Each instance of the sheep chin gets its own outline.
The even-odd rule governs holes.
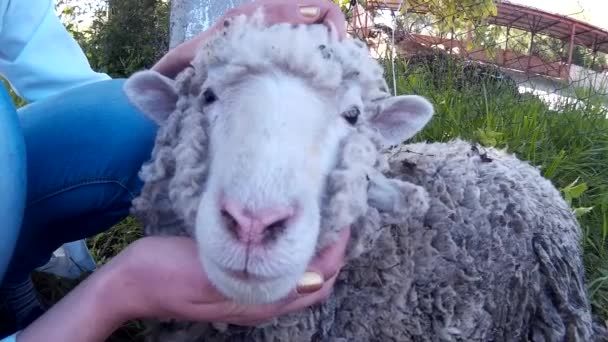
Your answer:
[[[277,302],[287,297],[291,292],[295,290],[297,284],[304,272],[303,267],[294,268],[292,272],[289,272],[272,276],[253,275],[245,275],[235,271],[231,271],[221,266],[210,256],[201,253],[201,261],[209,280],[218,291],[228,298],[240,304],[251,305],[267,304]]]
[[[211,283],[225,296],[237,302],[245,304],[262,304],[275,302],[283,299],[294,290],[314,256],[315,244],[295,243],[291,239],[285,242],[293,247],[287,249],[285,245],[278,247],[256,246],[250,248],[232,243],[227,244],[219,240],[211,241],[203,239],[198,239],[199,249],[199,256],[204,270]],[[209,247],[212,244],[219,245],[225,245],[223,254]],[[246,264],[247,268],[239,266]],[[294,252],[294,248],[299,250]]]

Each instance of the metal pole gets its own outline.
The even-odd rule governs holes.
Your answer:
[[[170,31],[170,49],[181,43],[192,38],[212,25],[228,10],[253,0],[171,0]]]
[[[576,24],[572,24],[570,37],[569,44],[568,60],[567,63],[569,67],[571,65],[574,45],[574,40],[576,29]]]
[[[568,74],[566,77],[568,81],[572,81],[570,79],[570,71],[572,63],[572,58],[574,46],[574,40],[576,32],[576,24],[572,24],[571,32],[570,37],[569,44],[569,48],[567,64],[567,70]]]

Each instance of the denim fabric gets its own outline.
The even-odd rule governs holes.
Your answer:
[[[26,160],[25,147],[17,113],[6,90],[0,84],[0,281],[2,280],[9,261],[12,255],[22,220],[26,196]]]
[[[127,216],[132,199],[138,194],[142,185],[138,173],[141,165],[150,158],[157,126],[138,112],[128,102],[122,90],[123,80],[117,79],[97,82],[69,90],[59,95],[46,98],[19,109],[18,114],[26,147],[26,154],[18,157],[27,161],[27,186],[16,187],[16,193],[0,191],[0,210],[6,206],[17,208],[26,196],[25,208],[21,225],[19,210],[7,210],[10,225],[0,228],[9,236],[20,230],[12,260],[3,281],[2,287],[24,282],[35,268],[42,266],[48,261],[53,251],[64,243],[92,236],[109,228]],[[1,147],[5,144],[6,136],[0,132]],[[7,168],[3,166],[1,172],[6,172]]]

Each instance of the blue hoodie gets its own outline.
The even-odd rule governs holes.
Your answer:
[[[110,78],[107,74],[96,72],[92,69],[83,51],[62,24],[55,11],[54,0],[0,0],[0,75],[7,79],[15,91],[28,102],[33,102],[77,86]]]

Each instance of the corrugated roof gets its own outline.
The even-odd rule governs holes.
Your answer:
[[[601,52],[608,53],[608,31],[601,28],[565,15],[551,13],[532,7],[502,1],[496,4],[497,8],[497,16],[489,18],[490,23],[502,26],[508,26],[522,30],[546,35],[566,41],[569,41],[574,30],[574,43],[578,45]],[[399,0],[367,0],[367,8],[387,9],[397,10],[402,2]],[[427,13],[426,9],[422,7],[410,8],[408,6],[408,11],[419,13]]]

